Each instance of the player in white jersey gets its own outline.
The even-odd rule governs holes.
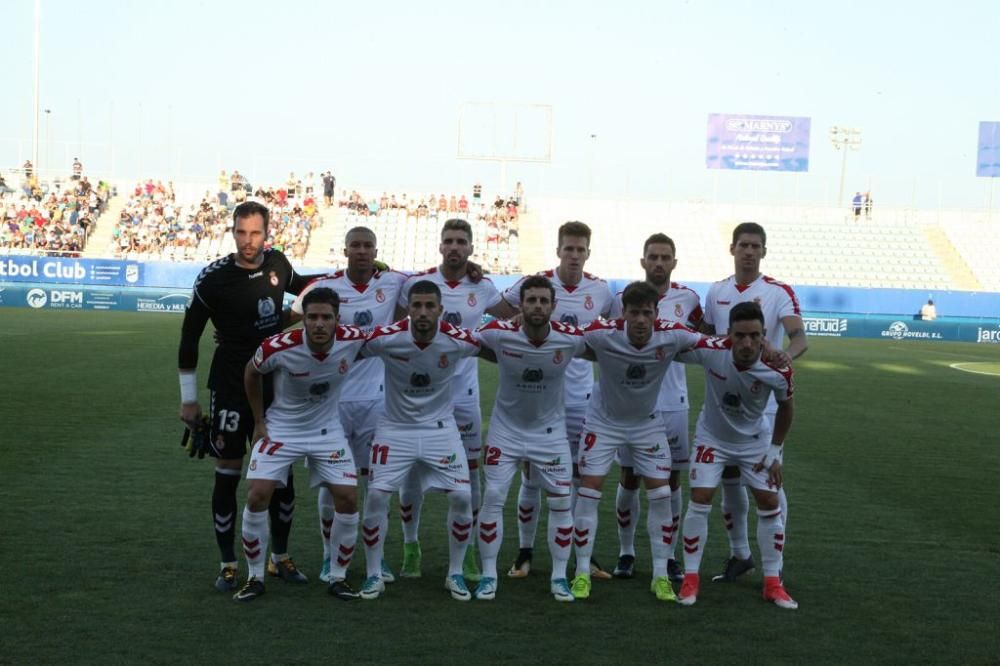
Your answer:
[[[647,282],[633,282],[622,293],[623,317],[613,321],[594,321],[584,332],[590,354],[598,363],[599,379],[588,408],[577,462],[581,477],[574,517],[574,541],[577,563],[571,591],[577,599],[589,597],[591,592],[590,559],[596,538],[601,488],[617,453],[624,448],[637,473],[645,480],[648,504],[647,529],[651,544],[653,569],[650,589],[662,602],[675,600],[667,569],[672,526],[670,475],[671,460],[667,437],[657,407],[658,395],[671,362],[677,353],[692,348],[702,337],[680,324],[656,319],[658,291]]]
[[[551,320],[555,296],[554,288],[547,278],[535,275],[521,281],[519,296],[523,321],[519,324],[495,320],[476,331],[483,348],[492,351],[499,366],[499,384],[491,419],[485,457],[486,488],[479,526],[479,547],[483,562],[483,574],[475,593],[476,599],[493,600],[498,586],[497,561],[503,537],[503,510],[511,483],[520,465],[530,466],[532,477],[547,491],[549,511],[548,541],[552,564],[550,591],[557,601],[573,602],[566,572],[572,538],[573,522],[571,513],[572,461],[566,430],[564,383],[572,359],[583,354],[585,346],[581,329]]]
[[[759,304],[764,315],[766,333],[765,346],[779,365],[790,365],[792,360],[804,354],[808,345],[799,305],[791,287],[761,273],[760,264],[766,253],[766,233],[758,223],[746,222],[734,227],[730,252],[734,258],[735,274],[711,286],[706,297],[704,312],[704,332],[713,333],[719,328],[727,325],[729,311],[737,303],[751,301]],[[714,577],[714,581],[728,582],[753,570],[755,566],[750,552],[747,525],[749,502],[737,469],[733,466],[724,473],[722,509],[731,551],[722,573]],[[779,500],[787,526],[788,506],[783,487],[779,492]],[[767,408],[766,412],[772,424],[777,407],[773,398]],[[790,340],[787,349],[782,351],[784,335]]]
[[[341,599],[354,599],[358,596],[345,581],[346,571],[354,552],[359,520],[356,499],[357,472],[338,416],[337,403],[346,377],[365,341],[365,335],[357,328],[339,325],[339,298],[330,289],[314,289],[302,301],[306,327],[267,338],[257,349],[244,374],[246,392],[255,420],[252,455],[247,472],[249,484],[247,503],[243,513],[242,542],[249,569],[248,582],[232,597],[238,601],[250,601],[264,593],[263,581],[268,540],[268,506],[275,488],[286,484],[291,464],[305,457],[310,463],[311,486],[323,485],[333,497],[335,510],[329,537],[330,547],[337,555],[331,574],[329,593]],[[274,379],[274,400],[264,411],[263,376],[271,374]]]
[[[683,496],[679,473],[688,468],[689,449],[688,420],[689,404],[685,368],[679,364],[671,364],[663,379],[657,402],[657,411],[663,423],[671,453],[670,500],[672,517],[671,533],[667,535],[669,555],[667,569],[671,582],[683,581],[683,571],[674,556],[682,516]],[[641,262],[647,282],[655,287],[659,295],[657,303],[657,319],[680,323],[696,329],[701,325],[702,313],[699,295],[685,286],[671,281],[671,275],[677,264],[675,242],[663,233],[655,233],[645,240]],[[635,560],[634,539],[641,515],[639,497],[639,477],[635,474],[628,448],[619,450],[621,473],[616,491],[616,512],[619,542],[619,559],[613,573],[618,578],[632,578]],[[617,294],[613,305],[612,318],[622,317],[621,294]]]
[[[756,302],[741,302],[729,311],[728,338],[705,338],[694,350],[678,355],[678,361],[702,364],[705,372],[705,398],[696,428],[693,457],[689,474],[690,500],[684,522],[685,576],[677,601],[685,605],[695,604],[699,590],[699,569],[708,534],[708,518],[714,493],[722,479],[724,466],[736,466],[744,483],[751,488],[758,507],[757,536],[764,576],[763,597],[782,608],[795,609],[797,605],[784,588],[780,574],[783,567],[784,529],[783,517],[776,491],[782,486],[782,462],[785,440],[793,420],[793,392],[792,369],[786,365],[773,365],[762,360],[763,342],[766,331],[762,309]],[[778,404],[773,428],[764,411],[773,395]],[[769,353],[775,359],[782,355]]]
[[[559,226],[557,254],[560,260],[559,267],[540,273],[552,282],[556,293],[556,299],[553,319],[582,328],[598,318],[608,317],[614,296],[606,282],[584,271],[584,267],[590,255],[591,229],[580,221],[571,221]],[[566,427],[572,454],[575,462],[584,416],[593,386],[593,369],[591,363],[576,358],[567,371],[565,387]],[[540,500],[540,489],[527,471],[522,476],[518,499],[519,541],[520,549],[516,561],[507,574],[512,577],[525,577],[530,571]],[[520,284],[516,283],[504,292],[504,300],[514,306],[520,306],[519,295]],[[594,578],[610,578],[610,574],[606,572],[592,559]],[[574,463],[574,487],[579,486],[579,477]]]
[[[297,321],[302,315],[302,298],[314,288],[330,288],[340,297],[340,319],[359,328],[368,336],[376,327],[393,323],[397,299],[406,275],[391,270],[380,270],[376,267],[377,241],[375,233],[366,227],[354,227],[346,233],[344,253],[348,262],[347,268],[312,281],[291,306],[292,320]],[[339,416],[362,481],[367,476],[369,452],[376,425],[384,405],[383,366],[381,358],[362,359],[353,366],[343,385],[342,396],[338,403]],[[323,564],[319,578],[329,583],[332,555],[329,546],[329,539],[335,508],[332,496],[325,488],[320,487],[318,503],[321,535],[324,549]],[[383,561],[383,581],[394,582],[394,575]]]
[[[442,319],[454,326],[475,329],[481,324],[484,312],[503,320],[514,314],[514,309],[502,299],[500,293],[488,278],[472,279],[469,258],[474,250],[472,228],[466,220],[452,217],[443,224],[439,249],[443,260],[439,266],[411,276],[404,284],[398,296],[397,318],[404,317],[410,287],[417,282],[426,280],[436,284],[441,291]],[[455,419],[461,435],[469,469],[474,525],[478,516],[481,500],[479,461],[482,442],[482,423],[477,358],[460,360],[452,385]],[[422,556],[419,541],[420,516],[424,497],[416,470],[400,491],[400,513],[404,537],[404,559],[400,573],[401,577],[420,578]],[[467,549],[463,572],[465,577],[474,582],[480,578],[474,548]]]
[[[388,524],[387,510],[391,493],[397,491],[413,468],[419,468],[424,488],[446,491],[448,498],[449,565],[445,586],[453,598],[464,601],[472,599],[462,575],[463,560],[472,532],[472,517],[468,467],[454,415],[451,386],[460,360],[479,354],[480,347],[468,330],[460,329],[440,320],[442,310],[440,289],[430,281],[418,281],[409,289],[408,318],[389,326],[377,328],[369,337],[362,352],[366,356],[381,356],[385,369],[386,401],[384,414],[378,424],[374,438],[362,529],[366,557],[367,577],[361,589],[361,598],[376,599],[385,590],[380,567]]]

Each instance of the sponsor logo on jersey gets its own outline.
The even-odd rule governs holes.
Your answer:
[[[328,461],[335,464],[339,463],[346,462],[347,455],[346,454],[346,450],[344,448],[331,452]]]
[[[275,271],[269,271],[269,281],[272,286],[277,287],[279,283],[279,279]]]
[[[41,289],[34,288],[29,290],[26,296],[27,304],[32,308],[38,309],[44,307],[48,301],[47,293]]]
[[[471,423],[462,423],[457,426],[460,433],[465,434],[472,433],[474,427],[474,423],[470,422]]]
[[[530,383],[542,382],[544,375],[542,368],[526,368],[522,373],[522,381]]]
[[[258,313],[260,318],[265,318],[273,316],[275,313],[275,308],[274,301],[269,297],[262,297],[258,303]]]
[[[462,316],[460,312],[449,312],[445,311],[443,315],[443,318],[445,321],[453,326],[457,327],[461,326],[462,322]]]
[[[409,362],[409,357],[397,355],[393,354],[388,355],[391,359],[403,362]]]
[[[338,370],[339,374],[345,374],[348,372],[349,366],[347,359],[342,359],[339,365]]]
[[[675,304],[674,312],[675,316],[679,319],[683,319],[684,311],[682,305],[678,303],[679,304]]]
[[[675,436],[668,437],[668,445],[673,446],[677,445],[679,441],[679,435],[673,435]]]
[[[503,356],[507,356],[515,358],[523,358],[523,354],[512,352],[506,351],[508,350],[502,350],[502,352],[501,352]]]
[[[371,325],[373,321],[373,313],[369,310],[361,310],[354,313],[353,320],[353,325],[364,328]]]
[[[307,371],[298,373],[294,372],[290,372],[290,376],[295,377],[307,377],[311,374]]]
[[[377,288],[375,292],[375,300],[379,303],[383,303],[386,298],[385,294],[382,288]]]
[[[329,382],[319,382],[312,384],[309,388],[309,395],[319,400],[323,399],[330,390],[330,386]]]
[[[717,304],[720,305],[730,305],[731,303],[731,301],[727,300],[725,301],[721,300],[717,300]]]
[[[417,388],[424,388],[430,386],[431,381],[430,375],[422,373],[412,373],[410,379],[410,386]]]
[[[252,280],[253,279],[263,276],[263,271],[258,271],[248,275],[248,279]]]
[[[451,454],[451,456],[443,457],[438,461],[440,465],[448,465],[455,462],[457,458],[456,454]]]
[[[473,292],[468,295],[467,303],[469,307],[475,307],[477,304],[477,300],[474,292]]]
[[[560,322],[564,324],[568,324],[574,326],[578,326],[578,317],[574,314],[566,313],[568,314],[563,314],[560,318]]]
[[[894,340],[913,339],[944,339],[940,333],[928,331],[911,331],[906,323],[902,321],[894,321],[887,329],[881,332],[881,336],[890,338]]]
[[[552,363],[557,365],[562,363],[563,359],[562,350],[556,350],[553,355]]]
[[[646,453],[653,454],[654,454],[658,453],[661,449],[661,445],[657,444],[654,446],[646,449]]]
[[[592,310],[594,306],[593,298],[589,295],[585,295],[584,308],[588,310]]]
[[[713,370],[714,369],[709,368],[709,374],[710,374],[720,380],[725,381],[727,379],[725,375],[722,375]]]
[[[722,400],[723,406],[733,409],[738,409],[741,404],[741,399],[739,395],[735,393],[728,392],[724,394]]]
[[[442,369],[449,367],[449,362],[448,358],[446,354],[441,354],[438,363],[438,367]]]
[[[629,365],[626,371],[626,379],[635,380],[643,379],[646,375],[646,370],[645,366],[636,364],[637,365]]]

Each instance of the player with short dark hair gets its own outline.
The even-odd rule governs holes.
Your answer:
[[[245,390],[254,415],[253,449],[247,475],[249,487],[242,525],[242,542],[249,569],[247,583],[233,596],[236,601],[251,601],[265,593],[263,579],[268,538],[267,508],[275,489],[285,484],[292,464],[301,459],[308,460],[311,486],[323,485],[332,496],[336,508],[329,535],[330,549],[336,555],[330,573],[329,594],[345,601],[359,596],[346,582],[346,572],[355,549],[359,520],[356,497],[357,476],[356,467],[338,415],[337,402],[345,380],[366,338],[360,329],[339,324],[339,296],[328,288],[315,288],[303,297],[304,327],[269,337],[258,347],[244,374]],[[264,376],[274,377],[274,400],[265,411],[263,384]]]
[[[584,267],[590,256],[591,229],[581,221],[569,221],[560,226],[557,236],[557,256],[561,262],[557,268],[539,273],[551,282],[555,290],[555,307],[552,319],[583,328],[596,319],[609,315],[614,296],[605,281],[584,271]],[[565,402],[566,428],[572,454],[575,461],[584,417],[594,384],[592,364],[582,359],[573,359],[567,371],[565,386]],[[508,572],[509,577],[526,577],[530,571],[541,496],[540,489],[529,476],[530,468],[522,474],[518,498],[519,538],[519,554]],[[506,290],[503,295],[505,301],[515,307],[520,307],[521,280]],[[593,576],[600,578],[610,578],[610,574],[602,570],[593,559]],[[574,487],[579,484],[578,476],[574,470]]]
[[[728,335],[723,338],[705,338],[690,351],[678,355],[678,361],[703,365],[705,373],[705,398],[697,424],[689,480],[691,496],[684,522],[685,578],[677,599],[680,604],[692,605],[696,602],[700,587],[699,569],[708,535],[708,516],[711,511],[713,496],[727,466],[736,467],[743,481],[752,491],[758,506],[757,536],[764,575],[763,597],[782,608],[795,609],[798,605],[785,590],[781,577],[785,539],[783,517],[777,494],[783,482],[782,464],[785,440],[793,421],[793,374],[790,366],[763,360],[764,342],[767,331],[762,307],[754,302],[741,302],[733,306],[728,314]],[[778,404],[773,425],[769,423],[765,410],[773,395]],[[771,359],[784,356],[769,352]]]
[[[217,542],[221,555],[221,570],[214,585],[221,591],[234,591],[237,586],[237,564],[234,546],[237,502],[236,495],[248,440],[253,432],[254,418],[243,387],[243,371],[258,345],[266,338],[282,331],[285,321],[282,310],[284,292],[299,293],[308,282],[308,278],[297,274],[282,252],[265,248],[270,214],[267,207],[252,200],[238,205],[233,212],[233,237],[238,250],[209,264],[196,278],[192,295],[183,320],[178,356],[181,397],[180,418],[193,430],[198,427],[202,417],[196,373],[199,341],[207,323],[211,321],[216,330],[218,342],[207,381],[211,394],[209,414],[211,455],[216,458],[212,511]],[[270,506],[275,552],[272,557],[278,575],[289,581],[306,582],[286,553],[294,505],[294,489],[290,477],[287,487],[274,493]]]
[[[680,473],[688,469],[689,455],[688,417],[689,405],[686,376],[682,364],[670,364],[664,377],[657,401],[657,413],[664,427],[671,454],[670,501],[672,517],[670,533],[663,536],[669,551],[668,564],[668,575],[673,582],[683,581],[683,572],[674,555],[679,535],[683,498]],[[689,288],[670,279],[677,264],[676,244],[664,233],[654,233],[645,240],[640,263],[645,273],[646,282],[654,288],[659,296],[656,305],[658,320],[676,322],[696,329],[701,324],[702,312],[699,295]],[[635,534],[640,521],[639,477],[634,474],[630,450],[624,447],[618,452],[621,472],[616,494],[616,511],[619,541],[619,559],[613,574],[621,578],[632,578],[635,561]],[[620,318],[622,311],[620,294],[613,307],[612,318]]]
[[[706,295],[704,310],[705,333],[715,333],[718,326],[727,324],[730,310],[735,304],[752,301],[758,303],[763,313],[766,332],[764,344],[770,354],[774,354],[777,364],[790,366],[792,361],[806,352],[808,344],[799,304],[792,287],[762,273],[759,266],[767,253],[765,229],[756,222],[743,222],[734,227],[730,252],[734,259],[734,275],[713,284]],[[730,545],[730,555],[721,574],[713,577],[714,581],[728,582],[754,570],[755,564],[750,553],[747,524],[749,504],[737,467],[729,467],[722,476],[723,495],[721,505]],[[777,492],[786,526],[788,518],[788,505],[783,486]],[[772,398],[764,411],[772,425],[777,409],[777,402]],[[788,348],[782,351],[785,334],[788,338]]]
[[[416,469],[424,491],[432,488],[448,493],[449,564],[445,587],[454,599],[466,601],[472,598],[461,572],[473,525],[468,467],[454,413],[451,382],[457,373],[460,360],[478,355],[480,348],[469,330],[458,328],[442,320],[441,288],[429,280],[419,280],[410,285],[408,299],[408,317],[391,325],[377,328],[367,339],[362,355],[382,357],[385,369],[384,380],[387,387],[385,413],[379,422],[372,447],[368,490],[365,502],[363,527],[367,573],[361,592],[363,599],[377,599],[385,590],[381,574],[381,564],[388,525],[387,509],[391,494],[399,489],[410,474]]]
[[[584,334],[591,358],[598,363],[599,379],[587,410],[577,463],[581,478],[574,518],[574,539],[578,566],[571,590],[577,599],[589,598],[591,591],[590,560],[596,538],[601,487],[616,455],[625,456],[644,480],[649,510],[647,524],[652,556],[651,590],[660,601],[672,601],[675,597],[668,574],[669,543],[672,533],[671,486],[671,452],[657,405],[667,371],[677,353],[691,348],[701,339],[700,335],[680,324],[657,319],[658,289],[646,282],[633,282],[621,293],[622,316],[611,321],[597,320],[585,329]]]

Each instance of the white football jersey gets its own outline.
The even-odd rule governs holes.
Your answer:
[[[611,321],[594,321],[584,332],[585,342],[596,354],[599,371],[599,379],[588,408],[588,421],[592,413],[603,421],[629,423],[648,420],[657,410],[657,399],[666,374],[677,353],[691,348],[703,337],[678,323],[656,320],[650,340],[641,348],[636,348],[628,339],[625,319]]]
[[[469,330],[457,328],[440,320],[438,331],[429,343],[417,343],[412,336],[409,318],[391,325],[377,328],[369,336],[362,352],[365,356],[379,356],[384,361],[386,393],[385,419],[392,425],[404,427],[408,425],[431,423],[438,421],[454,423],[454,411],[451,386],[461,360],[478,355],[479,345]]]
[[[340,298],[339,314],[342,323],[360,328],[367,336],[376,327],[393,323],[396,304],[401,287],[407,276],[395,271],[376,272],[367,284],[354,284],[348,277],[346,271],[341,270],[310,282],[292,304],[291,309],[298,314],[302,314],[302,299],[312,289],[323,287],[332,289]],[[368,358],[360,361],[354,366],[343,387],[341,402],[369,401],[383,399],[383,364],[380,358]]]
[[[704,316],[697,293],[682,284],[671,282],[667,290],[660,298],[657,304],[657,318],[666,321],[676,322],[688,326],[696,326]],[[657,402],[657,411],[679,411],[688,409],[689,403],[685,367],[676,363],[669,366],[663,380]],[[618,292],[615,298],[610,318],[620,318],[624,314],[621,300],[622,292]]]
[[[572,359],[585,353],[585,346],[582,330],[553,320],[547,336],[541,344],[530,341],[520,326],[507,321],[493,320],[475,332],[481,344],[496,353],[499,370],[499,381],[491,422],[504,427],[509,432],[522,432],[526,435],[541,435],[566,440],[565,413],[565,382]]]
[[[584,328],[595,320],[609,315],[614,298],[609,286],[604,280],[585,272],[581,281],[576,285],[566,285],[559,279],[557,270],[553,269],[539,273],[551,281],[555,289],[555,306],[552,318],[562,323]],[[594,387],[593,367],[589,361],[578,359],[572,361],[566,375],[566,394],[565,399],[567,405],[586,405]],[[523,278],[504,291],[503,298],[514,307],[520,307],[520,288]]]
[[[443,312],[441,318],[453,326],[472,330],[480,326],[485,311],[500,303],[501,295],[490,279],[484,277],[477,283],[465,276],[459,281],[447,281],[437,268],[432,268],[426,271],[409,276],[403,285],[398,297],[399,306],[407,309],[409,291],[413,284],[422,280],[429,280],[441,288]],[[452,383],[454,402],[478,401],[479,392],[478,375],[478,363],[476,359],[465,359],[460,361],[456,376]]]
[[[361,330],[354,327],[337,326],[334,343],[328,354],[314,353],[308,348],[306,329],[298,329],[269,337],[258,347],[252,360],[255,368],[262,374],[274,374],[274,401],[266,408],[265,419],[271,440],[316,440],[323,430],[340,426],[337,405],[345,380],[354,365],[358,353],[365,343],[365,337]]]
[[[714,326],[717,335],[725,335],[728,328],[729,313],[734,304],[751,301],[757,302],[762,309],[767,340],[774,349],[783,349],[784,329],[780,321],[786,316],[801,316],[800,306],[792,288],[788,285],[763,274],[748,285],[738,285],[734,276],[712,284],[706,297],[704,316],[705,322]],[[772,397],[768,405],[767,413],[773,413],[778,406]]]
[[[731,340],[726,337],[702,338],[693,350],[679,354],[676,360],[703,365],[705,375],[705,399],[696,427],[697,433],[706,433],[711,440],[722,443],[768,446],[770,442],[760,440],[760,434],[770,431],[770,425],[764,411],[772,394],[781,402],[793,398],[793,373],[790,367],[776,368],[759,360],[750,367],[741,367],[733,360]]]

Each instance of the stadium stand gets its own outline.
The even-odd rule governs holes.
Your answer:
[[[60,179],[42,180],[16,173],[0,174],[0,254],[47,254],[59,256],[80,256],[96,227],[98,220],[105,211],[112,192],[110,186],[102,181],[94,185],[87,176],[65,181]]]
[[[232,227],[231,211],[236,202],[247,197],[234,197],[225,204],[220,201],[219,195],[206,191],[199,201],[190,203],[179,200],[173,184],[149,179],[132,187],[112,232],[109,253],[113,256],[135,260],[206,261],[232,252],[232,241],[229,232]],[[314,197],[290,197],[284,187],[259,187],[252,193],[271,208],[272,218],[269,227],[269,245],[283,251],[292,259],[301,260],[306,254],[312,229],[322,222]]]
[[[475,252],[471,259],[495,274],[515,274],[520,272],[520,216],[516,201],[498,196],[489,202],[471,200],[464,195],[433,195],[411,199],[406,193],[390,194],[383,192],[378,198],[355,192],[345,193],[338,200],[334,231],[331,237],[327,261],[337,267],[345,265],[343,254],[343,237],[347,230],[355,226],[371,227],[379,239],[379,258],[392,266],[404,270],[422,269],[440,262],[438,250],[441,226],[446,219],[455,217],[468,220],[473,229]]]

